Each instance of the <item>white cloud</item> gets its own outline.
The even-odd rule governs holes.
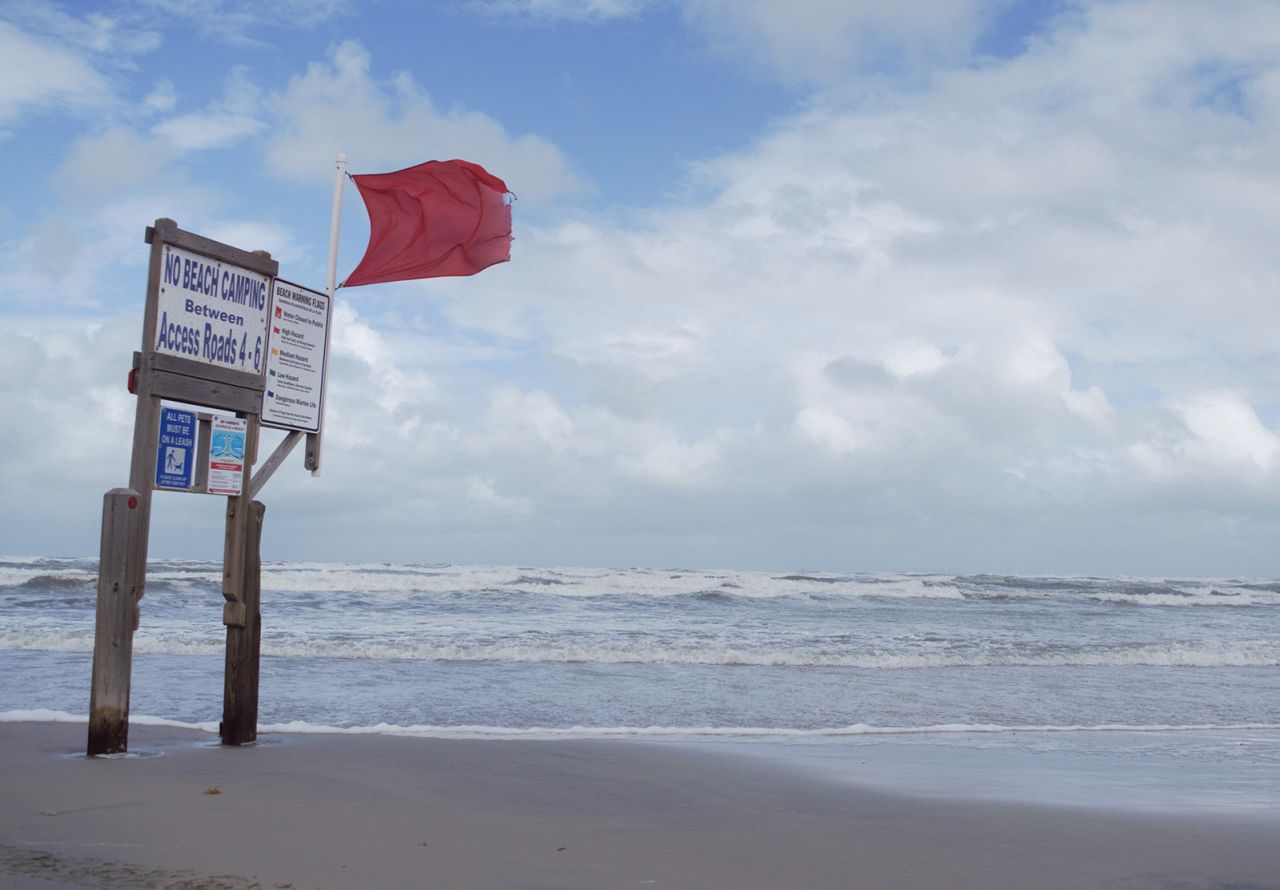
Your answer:
[[[124,283],[129,280],[145,281],[146,248],[143,242],[143,229],[157,218],[181,215],[180,224],[187,230],[252,249],[267,249],[282,263],[306,259],[310,254],[293,230],[278,223],[240,217],[228,212],[228,197],[215,183],[191,182],[173,144],[120,124],[75,140],[53,176],[55,200],[27,225],[21,236],[0,246],[0,282],[16,307],[52,307],[59,312],[69,306],[98,309],[118,304],[122,296],[140,306],[137,290]]]
[[[1246,119],[1227,108],[1207,108],[1184,89],[1227,38],[1245,96],[1263,96],[1274,78],[1275,38],[1238,35],[1249,19],[1210,23],[1192,6],[1168,17],[1145,5],[1111,4],[1008,62],[938,74],[931,89],[849,102],[828,94],[747,149],[700,165],[697,176],[715,195],[707,204],[657,208],[642,230],[576,222],[526,234],[519,266],[447,306],[457,324],[533,340],[584,375],[589,401],[566,412],[569,449],[593,436],[620,449],[618,466],[657,485],[696,480],[706,497],[756,496],[780,487],[866,502],[866,510],[914,510],[923,516],[969,511],[996,517],[1018,510],[1089,512],[1154,498],[1180,509],[1225,509],[1223,491],[1277,497],[1276,432],[1260,420],[1258,404],[1275,405],[1273,393],[1248,369],[1264,367],[1280,320],[1270,249],[1259,240],[1278,225],[1273,194],[1276,161],[1259,150],[1280,135],[1280,107],[1254,100]],[[1132,46],[1146,58],[1126,83],[1099,62]],[[1198,396],[1208,378],[1240,386],[1229,401]],[[1248,471],[1224,486],[1232,467]],[[523,319],[519,328],[489,318]],[[605,483],[624,491],[626,476]]]
[[[82,550],[82,542],[97,541],[92,531],[101,517],[101,496],[107,489],[127,483],[134,401],[125,388],[130,351],[137,347],[137,322],[122,315],[88,323],[78,316],[59,314],[41,317],[8,316],[0,339],[0,376],[14,384],[0,388],[0,412],[13,421],[0,425],[0,447],[7,458],[0,465],[0,482],[9,505],[22,504],[23,522],[33,526],[73,528],[83,533],[48,546]],[[4,527],[7,541],[26,533],[23,528]]]
[[[340,301],[335,312],[335,350],[338,355],[349,355],[365,364],[370,379],[368,391],[373,402],[396,422],[392,425],[403,436],[407,435],[412,426],[420,421],[419,412],[430,407],[438,397],[437,388],[429,376],[397,355],[378,331],[362,321],[347,301]]]
[[[172,152],[179,153],[229,147],[263,131],[266,126],[259,113],[260,100],[259,91],[244,68],[234,68],[228,75],[222,98],[203,111],[167,118],[152,127],[151,134],[163,141]]]
[[[409,73],[397,74],[388,84],[372,78],[370,53],[356,41],[346,41],[332,50],[328,64],[312,63],[305,74],[292,79],[285,91],[269,96],[267,103],[276,127],[266,154],[270,167],[281,176],[305,181],[327,179],[339,150],[349,156],[352,172],[379,172],[406,167],[426,160],[465,157],[500,175],[523,200],[540,200],[583,188],[560,151],[547,140],[532,134],[512,136],[496,120],[480,112],[440,112]]]
[[[51,109],[82,111],[112,102],[112,91],[107,80],[78,54],[58,44],[25,33],[5,22],[0,21],[0,127],[10,126],[23,115],[34,112],[46,113]]]
[[[622,463],[625,468],[647,483],[678,488],[708,489],[723,481],[718,471],[722,456],[721,446],[713,437],[685,443],[669,435],[648,444],[641,452],[633,456],[624,456]]]
[[[3,11],[4,17],[31,32],[43,35],[60,44],[66,44],[98,55],[104,65],[130,67],[133,56],[147,53],[157,48],[162,42],[161,34],[153,28],[154,22],[142,22],[129,13],[114,14],[97,10],[86,11],[81,17],[63,12],[58,4],[39,0],[11,0]]]
[[[523,391],[513,386],[502,386],[493,393],[485,422],[494,434],[536,444],[552,451],[562,451],[572,442],[574,430],[573,423],[550,394],[540,391]]]
[[[830,82],[857,70],[888,68],[900,72],[920,69],[938,61],[953,62],[964,57],[983,29],[985,17],[997,8],[993,4],[970,0],[939,3],[928,0],[793,0],[787,4],[768,0],[684,0],[684,16],[707,35],[713,47],[791,80]]]
[[[265,125],[262,121],[248,115],[220,112],[184,115],[168,119],[153,128],[152,133],[168,142],[175,151],[184,152],[228,147],[262,131]]]
[[[506,496],[497,492],[492,479],[473,476],[467,480],[466,495],[468,500],[483,507],[502,513],[522,515],[534,512],[533,503],[528,498]]]
[[[149,111],[161,113],[171,111],[177,103],[177,98],[173,82],[167,78],[157,81],[152,91],[143,98],[143,107]]]
[[[229,71],[222,96],[201,111],[165,117],[146,132],[124,122],[90,130],[67,144],[61,165],[51,175],[53,202],[43,206],[20,237],[0,246],[0,280],[18,306],[103,307],[128,289],[117,284],[107,270],[145,270],[146,250],[140,246],[143,227],[156,218],[181,215],[184,228],[232,243],[270,250],[281,262],[309,257],[294,231],[278,223],[238,218],[226,210],[232,202],[217,180],[206,177],[194,182],[183,160],[193,152],[225,147],[247,139],[263,128],[257,117],[258,93],[243,68]],[[162,80],[142,106],[152,118],[177,104],[172,84]]]
[[[1253,472],[1267,473],[1275,468],[1277,455],[1280,451],[1280,437],[1262,424],[1253,408],[1236,394],[1211,393],[1176,402],[1175,408],[1195,438],[1185,445],[1188,456],[1214,464],[1243,465]]]
[[[215,216],[211,216],[201,227],[201,234],[226,244],[235,245],[247,250],[262,250],[270,253],[272,258],[280,263],[281,277],[288,277],[290,267],[299,265],[309,257],[309,251],[298,239],[295,230],[282,224]]]
[[[283,27],[308,29],[350,13],[352,9],[349,0],[279,0],[266,4],[252,0],[142,0],[142,4],[154,15],[163,16],[172,21],[190,21],[201,32],[232,44],[255,46],[266,44],[260,32],[265,28]]]
[[[135,189],[158,176],[172,156],[171,151],[129,127],[114,126],[97,133],[82,137],[71,144],[57,180],[68,194],[112,194]]]
[[[117,123],[104,129],[84,135],[72,142],[56,181],[69,194],[117,194],[152,184],[175,188],[183,188],[182,173],[175,169],[175,162],[191,152],[230,147],[261,132],[265,125],[259,118],[260,99],[257,89],[243,68],[233,68],[227,75],[222,96],[200,111],[162,117],[145,133],[126,123]],[[171,82],[161,81],[143,101],[142,108],[152,115],[173,110],[178,102]]]
[[[599,21],[630,17],[653,5],[655,0],[474,0],[469,5],[475,10],[491,16],[553,21],[563,20],[578,21]]]

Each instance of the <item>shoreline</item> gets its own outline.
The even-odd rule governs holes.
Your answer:
[[[710,751],[767,769],[781,769],[820,782],[903,797],[964,800],[1134,814],[1183,815],[1239,821],[1271,820],[1280,832],[1280,725],[1192,726],[1005,727],[952,725],[902,729],[874,727],[808,731],[715,728],[639,727],[506,728],[482,726],[402,726],[385,724],[347,727],[293,722],[260,725],[262,745],[285,744],[304,735],[444,741],[627,744],[702,753]],[[133,719],[132,726],[193,732],[196,737],[216,746],[217,722],[191,722],[143,715]],[[85,724],[85,716],[45,708],[0,712],[0,722]]]
[[[147,725],[131,726],[131,757],[91,760],[82,755],[85,725],[72,723],[0,723],[0,874],[6,886],[54,888],[117,886],[207,888],[290,887],[302,890],[384,887],[683,887],[713,889],[751,887],[879,887],[1070,888],[1116,885],[1132,888],[1280,887],[1280,857],[1272,819],[1179,812],[1171,815],[997,802],[957,796],[927,798],[893,794],[866,784],[833,781],[769,758],[742,755],[714,746],[669,745],[617,740],[477,741],[309,734],[265,737],[261,745],[223,750],[205,732]]]

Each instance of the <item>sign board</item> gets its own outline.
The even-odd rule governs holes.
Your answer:
[[[241,418],[214,416],[211,423],[209,459],[208,494],[239,496],[243,490],[248,420]]]
[[[197,419],[194,412],[165,407],[161,411],[156,461],[155,487],[165,489],[188,490],[192,488],[197,430]]]
[[[330,300],[326,294],[275,278],[273,283],[266,363],[266,375],[260,419],[264,425],[313,433],[319,432],[326,361],[327,333],[330,315]]]
[[[261,374],[264,366],[270,281],[268,276],[166,244],[163,250],[160,285],[156,310],[154,351],[233,370]]]

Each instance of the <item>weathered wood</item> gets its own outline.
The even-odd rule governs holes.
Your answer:
[[[155,476],[162,398],[152,389],[152,375],[147,372],[146,363],[154,348],[159,289],[162,276],[163,246],[148,239],[151,246],[149,262],[139,373],[137,385],[135,419],[131,458],[129,484],[138,497],[139,533],[134,536],[134,551],[130,566],[131,580],[136,600],[140,600],[145,592],[146,570],[149,541],[150,515]],[[135,602],[134,629],[138,624],[140,615]]]
[[[278,262],[272,259],[268,253],[261,251],[247,251],[180,229],[172,219],[162,218],[156,220],[154,226],[147,229],[147,242],[154,245],[167,243],[212,259],[222,261],[270,277],[278,275]]]
[[[303,431],[289,431],[284,438],[260,468],[255,468],[248,494],[251,499],[256,498],[271,476],[282,464],[304,435]]]
[[[251,483],[252,467],[258,462],[259,443],[261,428],[260,412],[256,410],[247,415],[247,424],[245,450],[245,465],[244,490],[247,496]]]
[[[248,416],[244,457],[245,469],[242,495],[228,498],[224,564],[223,591],[225,600],[223,621],[227,628],[224,680],[223,720],[219,729],[223,745],[236,746],[256,742],[261,629],[260,594],[261,561],[260,556],[261,532],[265,506],[250,497],[254,476],[250,469],[257,460],[260,431],[260,420],[256,413]]]
[[[265,507],[261,502],[253,501],[243,510],[246,517],[241,589],[244,609],[244,626],[227,626],[223,715],[220,727],[222,745],[237,746],[256,741],[257,730],[261,624],[261,569],[260,546]]]
[[[244,508],[248,501],[242,497],[228,497],[227,502],[224,541],[222,592],[224,599],[223,623],[229,627],[243,627],[245,623],[245,611],[243,591],[243,569],[244,541],[247,529],[245,520],[247,512]]]
[[[232,386],[255,390],[261,393],[265,386],[262,374],[237,370],[210,363],[196,361],[165,353],[153,352],[140,361],[143,366],[159,371],[203,379]]]
[[[134,353],[133,368],[137,370],[136,405],[129,489],[112,489],[104,503],[88,746],[89,754],[126,752],[133,633],[139,625],[139,601],[145,590],[151,504],[154,485],[162,398],[231,410],[248,419],[245,449],[244,494],[228,499],[223,591],[228,601],[223,617],[228,626],[227,667],[224,692],[225,744],[243,744],[256,738],[258,665],[260,645],[260,540],[263,505],[251,501],[252,467],[257,460],[263,380],[262,376],[155,352],[157,318],[165,244],[270,277],[278,274],[278,264],[266,251],[246,251],[181,230],[172,219],[158,219],[145,233],[151,247],[140,353]],[[203,416],[198,475],[192,488],[207,490],[208,422]]]
[[[250,494],[253,478],[251,467],[257,460],[258,442],[261,427],[259,417],[255,414],[247,417],[242,495],[228,497],[224,543],[224,566],[222,590],[225,599],[223,621],[228,627],[244,627],[245,615],[243,588],[247,530],[250,520]]]
[[[156,467],[156,455],[160,423],[161,399],[151,393],[148,379],[143,375],[139,378],[132,450],[129,487],[135,491],[139,499],[140,533],[134,537],[135,553],[130,567],[135,574],[131,581],[139,600],[145,591],[145,576],[149,539],[150,514]]]
[[[304,461],[304,467],[315,475],[319,473],[320,467],[320,459],[322,440],[322,433],[306,433],[306,447]]]
[[[116,487],[104,495],[99,561],[94,651],[93,655],[87,750],[89,756],[125,752],[127,748],[132,646],[136,615],[136,592],[132,586],[136,574],[130,564],[136,553],[135,539],[140,531],[140,499],[137,490]]]
[[[239,413],[257,413],[261,411],[262,395],[262,385],[260,380],[256,387],[243,387],[154,369],[149,373],[144,369],[139,374],[148,378],[151,389],[157,396],[191,404],[223,409]]]
[[[265,384],[261,375],[249,373],[156,352],[142,353],[135,352],[133,367],[139,371],[139,379],[146,378],[151,392],[158,396],[188,403],[246,413],[259,413]]]
[[[211,437],[212,415],[204,412],[198,412],[197,417],[199,429],[196,452],[192,492],[208,494],[209,463],[211,444]]]
[[[129,694],[131,681],[132,636],[140,621],[139,601],[145,590],[151,498],[154,482],[161,402],[151,389],[150,375],[140,371],[138,376],[129,488],[109,491],[104,500],[88,742],[88,754],[121,753],[127,751]],[[135,369],[151,351],[156,329],[155,320],[162,261],[162,245],[153,242],[150,256],[142,339],[142,354],[135,356]]]

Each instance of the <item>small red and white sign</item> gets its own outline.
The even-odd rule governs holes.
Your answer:
[[[208,493],[213,494],[239,496],[243,491],[248,420],[239,418],[216,416],[211,421],[208,481]]]

